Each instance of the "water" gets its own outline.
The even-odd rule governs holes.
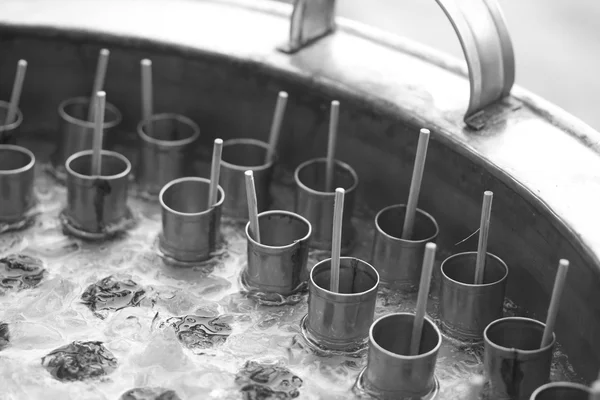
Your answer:
[[[360,397],[352,389],[357,376],[366,364],[366,351],[342,355],[313,350],[301,334],[300,321],[307,311],[306,292],[278,302],[241,292],[240,273],[246,261],[246,244],[241,225],[225,220],[221,229],[226,242],[214,258],[198,267],[184,268],[165,265],[157,253],[156,238],[161,227],[159,206],[134,197],[129,202],[139,222],[125,238],[102,243],[89,243],[64,235],[58,218],[65,201],[66,191],[45,174],[37,173],[36,190],[41,202],[37,218],[32,226],[25,231],[2,234],[0,238],[0,363],[1,399],[45,398],[84,399],[346,399]],[[473,374],[482,373],[482,345],[469,346],[445,337],[439,353],[436,374],[440,384],[440,399],[458,399],[465,391],[465,383]],[[416,295],[381,290],[377,303],[376,318],[391,312],[414,311]],[[358,208],[355,221],[359,235],[355,256],[368,260],[373,232],[371,221],[372,211]],[[558,345],[552,370],[552,380],[580,381]],[[275,208],[289,209],[291,203],[290,176],[278,177]],[[437,322],[438,311],[435,279],[427,313]],[[312,252],[309,261],[311,265],[328,256],[327,252]],[[520,314],[517,308],[507,300],[506,315]],[[449,254],[438,254],[439,260]]]

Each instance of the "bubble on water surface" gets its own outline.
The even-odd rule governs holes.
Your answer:
[[[0,350],[1,350],[7,347],[10,341],[9,328],[7,323],[0,322]]]
[[[42,366],[56,379],[64,382],[89,379],[103,376],[112,373],[117,367],[117,360],[111,352],[99,341],[92,341],[84,342],[76,341],[54,350],[42,358]]]
[[[131,279],[119,280],[111,275],[87,287],[81,297],[82,303],[86,305],[97,316],[102,319],[106,318],[108,311],[113,311],[120,310],[127,307],[134,307],[139,305],[142,300],[146,297],[146,291],[139,285]]]
[[[0,295],[6,290],[17,290],[35,287],[43,278],[45,271],[42,260],[27,255],[19,254],[12,254],[0,259]]]
[[[245,400],[275,400],[297,398],[300,394],[299,389],[303,383],[302,379],[295,375],[288,369],[280,363],[261,363],[254,361],[247,361],[243,368],[236,375],[235,381],[241,388],[242,395]]]
[[[224,315],[215,317],[208,315],[187,315],[180,317],[173,317],[166,320],[165,323],[174,329],[179,340],[188,348],[197,354],[202,354],[202,351],[224,343],[232,332],[232,328],[229,324],[232,320],[232,316]]]
[[[120,400],[181,400],[175,391],[167,389],[154,387],[144,387],[142,388],[136,388],[129,390],[121,395]]]

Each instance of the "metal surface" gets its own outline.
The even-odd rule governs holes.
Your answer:
[[[409,290],[419,285],[424,257],[425,247],[428,242],[435,243],[439,232],[439,228],[435,219],[429,214],[420,209],[416,209],[413,238],[417,240],[405,240],[400,238],[406,211],[406,205],[391,205],[379,211],[375,217],[375,230],[371,255],[372,262],[380,275],[382,285],[393,288]]]
[[[52,157],[53,172],[60,181],[66,179],[65,163],[70,156],[80,151],[92,149],[94,122],[85,120],[88,114],[89,98],[83,97],[77,97],[75,98],[70,98],[60,103],[58,110],[59,119],[57,147]],[[111,131],[120,124],[122,117],[120,112],[113,104],[106,102],[105,107],[104,130],[103,134],[106,144],[105,148],[110,146],[111,138]]]
[[[436,0],[451,23],[460,41],[468,66],[470,85],[470,98],[468,107],[464,117],[467,124],[473,129],[481,129],[489,118],[498,113],[498,110],[484,110],[489,106],[509,95],[515,79],[515,61],[513,47],[503,15],[496,0]],[[298,51],[334,30],[335,26],[334,9],[336,0],[295,0],[290,23],[290,35],[289,42],[279,49],[292,53]]]
[[[550,374],[555,337],[549,345],[543,348],[539,347],[544,329],[544,324],[532,319],[516,317],[506,317],[493,322],[484,330],[484,366],[486,377],[489,382],[492,396],[500,398],[509,398],[517,400],[528,400],[533,392],[540,386],[548,382]]]
[[[339,293],[335,293],[328,290],[330,286],[330,259],[326,259],[316,264],[310,272],[309,283],[308,313],[304,323],[310,339],[320,347],[327,349],[346,351],[354,351],[364,346],[373,320],[379,283],[379,277],[375,269],[364,261],[351,257],[340,257]]]
[[[127,158],[116,152],[105,150],[101,150],[101,176],[91,176],[91,164],[92,150],[85,150],[76,153],[68,158],[65,165],[67,174],[67,204],[62,215],[64,227],[73,235],[87,239],[103,239],[121,231],[128,225],[132,218],[127,202],[131,164]]]
[[[4,224],[10,225],[21,222],[25,219],[28,212],[35,203],[34,187],[33,189],[35,158],[34,154],[26,148],[14,145],[2,144],[0,147],[0,230],[1,232]]]
[[[226,197],[222,187],[218,187],[217,203],[207,210],[206,206],[209,192],[210,180],[197,177],[184,177],[172,181],[163,187],[159,195],[159,201],[162,208],[162,231],[159,237],[159,248],[163,255],[168,259],[184,263],[194,263],[207,260],[215,250],[220,238],[220,222],[223,202]]]
[[[453,255],[444,260],[441,265],[440,302],[440,315],[443,328],[452,335],[461,339],[474,340],[481,340],[485,329],[490,323],[502,317],[505,297],[505,290],[509,273],[508,267],[500,258],[487,252],[484,274],[482,284],[478,285],[473,284],[477,254],[477,252],[466,252]]]
[[[588,400],[590,395],[590,391],[588,387],[580,384],[565,382],[552,382],[541,386],[532,394],[529,400]]]
[[[246,226],[247,248],[247,255],[248,259],[247,266],[243,273],[245,284],[252,289],[266,293],[277,293],[284,296],[294,293],[303,281],[307,279],[308,244],[311,233],[311,225],[306,219],[296,214],[284,211],[277,210],[265,212],[258,214],[261,240],[259,244],[249,235],[249,222]]]
[[[19,127],[21,126],[23,119],[23,115],[18,107],[16,113],[16,117],[15,121],[7,125],[3,123],[5,122],[7,113],[8,113],[9,103],[4,101],[0,101],[0,121],[4,121],[0,125],[0,144],[16,144],[19,131]]]
[[[369,341],[368,362],[363,377],[365,388],[377,394],[377,398],[389,399],[422,398],[430,394],[436,389],[435,376],[435,368],[438,354],[442,341],[442,337],[436,325],[429,319],[425,317],[419,354],[413,356],[408,355],[410,345],[414,315],[409,313],[397,313],[383,316],[373,323],[369,332]]]
[[[139,59],[152,56],[156,89],[164,93],[158,101],[198,122],[204,132],[199,144],[207,145],[217,136],[226,139],[244,136],[266,141],[273,110],[272,98],[283,88],[290,94],[278,152],[282,168],[292,170],[302,162],[321,154],[326,143],[327,121],[322,117],[333,97],[345,105],[340,111],[338,159],[351,162],[362,182],[357,195],[364,203],[367,215],[406,196],[418,129],[427,126],[432,133],[419,207],[432,212],[441,228],[437,243],[441,251],[462,251],[458,244],[478,228],[482,190],[494,191],[493,231],[488,249],[512,267],[506,295],[529,315],[545,316],[557,258],[568,258],[572,264],[561,303],[556,334],[575,370],[586,380],[596,379],[600,363],[600,320],[596,317],[600,311],[600,237],[597,233],[600,219],[595,200],[600,196],[600,134],[559,108],[516,86],[498,106],[504,112],[476,133],[466,129],[462,117],[469,101],[469,80],[463,63],[412,41],[338,18],[336,32],[290,56],[274,49],[285,39],[291,10],[290,6],[261,0],[170,0],[168,8],[161,0],[148,0],[141,11],[137,0],[5,0],[0,3],[0,35],[4,55],[0,61],[0,92],[11,91],[15,63],[23,57],[29,61],[28,77],[20,105],[27,118],[21,128],[22,139],[34,143],[51,143],[56,140],[56,108],[63,99],[88,91],[100,47],[111,47],[111,68],[120,73],[107,75],[106,92],[124,114],[123,123],[126,133],[119,139],[132,141],[139,118]],[[47,159],[43,152],[35,153],[41,163]],[[233,30],[245,32],[243,36],[230,34]]]
[[[190,162],[189,157],[193,143],[200,137],[200,129],[192,120],[181,115],[164,113],[151,116],[150,121],[139,121],[137,132],[140,139],[140,152],[136,172],[136,178],[141,191],[152,197],[156,197],[164,185],[175,179],[189,175],[190,170],[189,166]],[[152,134],[148,135],[145,128],[148,123],[152,124]]]
[[[293,174],[296,186],[296,194],[294,206],[295,211],[309,220],[313,229],[310,241],[310,247],[322,250],[331,250],[333,230],[333,220],[335,192],[324,192],[325,180],[326,158],[310,159],[298,166]],[[342,225],[342,235],[341,248],[342,254],[347,254],[354,243],[355,229],[352,223],[352,218],[354,211],[356,189],[358,185],[358,176],[351,166],[335,159],[333,182],[332,188],[342,187],[345,191]]]
[[[274,162],[265,163],[268,146],[265,142],[254,139],[243,138],[241,139],[224,140],[221,165],[220,184],[227,195],[223,207],[223,215],[240,220],[248,221],[248,210],[244,172],[250,169],[253,173],[257,198],[258,213],[268,210],[271,200],[270,188],[273,171]]]

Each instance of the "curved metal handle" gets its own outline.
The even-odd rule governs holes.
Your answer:
[[[478,126],[474,121],[483,114],[484,109],[508,95],[514,83],[515,75],[515,61],[513,48],[504,18],[496,0],[436,0],[450,21],[457,34],[467,62],[470,84],[470,102],[464,118],[470,126]],[[295,0],[291,21],[289,41],[279,49],[288,53],[293,53],[329,34],[335,30],[335,0]]]

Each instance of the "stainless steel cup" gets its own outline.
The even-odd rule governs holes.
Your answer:
[[[243,278],[246,285],[255,290],[266,293],[277,293],[284,296],[292,294],[301,284],[308,257],[308,242],[311,235],[311,225],[306,219],[294,213],[279,210],[265,212],[258,214],[261,243],[257,243],[251,236],[249,232],[249,222],[246,227],[248,266],[243,273]]]
[[[474,280],[477,252],[465,252],[450,256],[441,263],[440,312],[442,328],[456,338],[476,341],[482,339],[484,329],[492,322],[502,317],[505,292],[508,274],[508,267],[500,258],[490,253],[487,253],[483,283],[479,285],[473,284]]]
[[[9,107],[9,103],[4,101],[0,101],[0,144],[16,144],[16,138],[18,135],[20,127],[23,121],[23,115],[21,111],[17,108],[16,118],[12,123],[8,124],[4,124],[8,111]]]
[[[551,343],[541,349],[540,346],[545,326],[542,322],[527,318],[517,317],[508,317],[494,321],[487,326],[484,332],[485,349],[484,354],[484,366],[486,377],[490,383],[491,393],[493,397],[527,400],[538,387],[548,382],[555,338],[554,334]]]
[[[62,215],[65,229],[73,235],[87,239],[102,239],[119,232],[129,227],[132,220],[132,214],[127,205],[129,178],[131,170],[131,164],[125,156],[112,151],[102,150],[101,155],[101,177],[91,176],[91,166],[92,150],[84,150],[76,153],[69,157],[66,162],[67,180],[67,206]]]
[[[541,386],[531,395],[530,400],[588,400],[590,395],[590,391],[588,387],[583,385],[569,382],[553,382]]]
[[[296,185],[295,212],[307,218],[313,228],[313,232],[310,242],[310,247],[322,250],[330,250],[332,241],[332,227],[335,192],[324,192],[325,180],[326,158],[319,158],[306,161],[297,167],[294,176]],[[333,188],[342,187],[345,191],[345,195],[342,226],[342,253],[346,254],[352,246],[355,234],[351,219],[353,215],[356,189],[358,185],[358,177],[356,173],[348,164],[335,160],[334,169]]]
[[[33,190],[34,186],[34,175],[35,157],[33,153],[27,149],[19,146],[5,144],[0,146],[0,223],[8,225],[17,224],[25,219],[28,212],[34,205],[36,201]]]
[[[380,274],[382,285],[396,289],[407,289],[418,286],[420,279],[426,243],[435,242],[440,230],[436,220],[429,214],[417,208],[414,225],[413,240],[407,240],[401,239],[402,231],[406,210],[406,205],[392,205],[382,209],[375,217],[375,233],[372,251],[372,262]]]
[[[189,171],[188,156],[191,148],[200,135],[200,130],[196,123],[181,114],[154,114],[150,119],[139,122],[137,130],[141,142],[140,151],[140,157],[136,171],[136,176],[141,192],[152,197],[157,197],[163,186],[173,180],[188,175]],[[152,135],[148,134],[148,127],[151,123]]]
[[[367,365],[362,376],[363,384],[369,391],[377,393],[379,397],[386,399],[421,398],[436,390],[435,369],[438,353],[443,339],[436,325],[426,317],[424,321],[421,344],[418,355],[410,356],[409,352],[414,318],[414,314],[408,313],[395,313],[383,316],[373,323],[369,332],[369,348]]]
[[[78,152],[92,148],[94,126],[94,122],[87,119],[89,104],[89,98],[85,97],[69,98],[59,105],[58,111],[60,119],[59,124],[59,140],[57,148],[51,157],[51,161],[54,175],[61,181],[66,179],[65,162],[72,155]],[[104,130],[104,136],[105,148],[110,139],[110,134],[113,129],[120,124],[122,117],[120,111],[113,105],[107,102],[105,107]]]
[[[210,180],[198,177],[184,177],[172,181],[165,185],[158,196],[162,209],[162,231],[159,237],[159,249],[167,257],[176,261],[186,263],[200,262],[208,259],[215,250],[219,239],[220,229],[221,210],[225,198],[225,194],[221,186],[218,187],[218,197],[217,202],[213,207],[207,208]]]
[[[267,210],[271,202],[270,191],[274,162],[264,163],[268,148],[268,144],[258,140],[247,138],[239,138],[224,141],[223,145],[220,178],[220,184],[228,195],[223,204],[223,212],[225,216],[239,220],[248,220],[248,210],[245,185],[245,171],[249,170],[253,171],[257,201],[257,207],[259,213]]]
[[[326,259],[316,264],[311,270],[309,280],[308,313],[304,323],[309,339],[320,347],[335,350],[353,350],[359,348],[365,344],[374,315],[379,281],[378,273],[371,265],[359,259],[351,257],[340,257],[339,293],[330,292],[330,265],[331,259]]]

